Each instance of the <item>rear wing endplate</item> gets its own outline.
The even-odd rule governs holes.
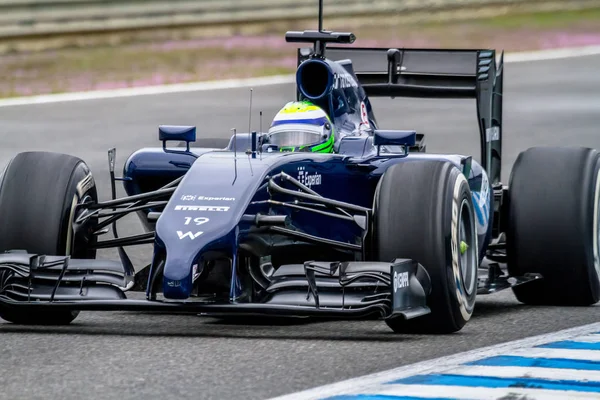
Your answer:
[[[485,167],[492,183],[500,183],[502,139],[503,53],[497,65],[495,50],[454,50],[327,47],[327,58],[334,61],[351,59],[353,69],[361,85],[369,97],[410,97],[433,98],[476,98],[481,145],[481,162]],[[299,49],[298,56],[299,63],[309,56],[304,49]]]

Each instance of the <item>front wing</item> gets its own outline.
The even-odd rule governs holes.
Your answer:
[[[19,251],[0,254],[0,316],[3,309],[26,313],[35,310],[57,309],[91,311],[170,311],[180,313],[215,315],[249,315],[321,317],[345,319],[361,318],[374,315],[384,318],[401,318],[408,319],[428,314],[427,297],[431,291],[430,279],[424,268],[413,260],[397,259],[390,263],[376,262],[305,262],[303,268],[308,290],[304,299],[294,304],[279,302],[277,296],[265,297],[262,302],[238,303],[232,301],[218,303],[197,299],[189,299],[184,301],[138,300],[127,299],[125,292],[132,286],[133,278],[120,263],[102,260],[72,259],[68,257],[35,255]],[[331,302],[332,294],[337,297],[337,301]],[[320,300],[327,295],[328,300]]]

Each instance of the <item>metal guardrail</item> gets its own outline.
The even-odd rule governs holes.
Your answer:
[[[248,22],[275,21],[317,18],[317,0],[0,0],[0,39],[35,36],[46,36],[93,32],[105,32],[147,29],[166,27],[179,27],[218,24],[236,24]],[[468,9],[493,6],[518,6],[522,5],[543,7],[552,2],[557,7],[565,9],[576,7],[600,6],[599,0],[427,0],[325,0],[326,19],[330,16],[353,16],[461,9]]]

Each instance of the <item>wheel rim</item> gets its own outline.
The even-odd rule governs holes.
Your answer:
[[[474,291],[477,277],[477,247],[475,233],[475,228],[472,210],[468,202],[464,199],[460,206],[459,221],[460,221],[458,234],[459,256],[459,262],[464,288],[467,295],[471,295]]]
[[[594,266],[597,274],[597,278],[600,279],[600,214],[600,173],[598,173],[596,182],[595,187],[594,195],[595,197],[594,201],[593,242],[593,246]]]

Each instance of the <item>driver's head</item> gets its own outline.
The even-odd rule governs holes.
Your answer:
[[[309,102],[304,101],[300,102],[291,102],[286,104],[277,114],[274,119],[268,132],[268,142],[278,146],[281,151],[305,151],[327,153],[333,152],[334,138],[334,128],[328,116],[320,107],[316,106]]]

